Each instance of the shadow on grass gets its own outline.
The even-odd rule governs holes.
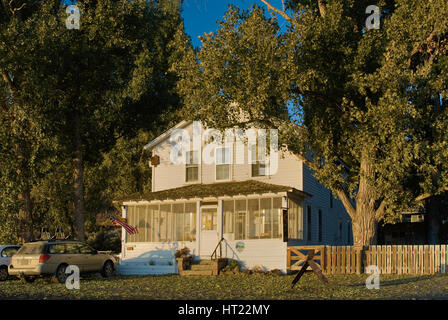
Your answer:
[[[432,279],[435,277],[433,276],[426,275],[428,276],[420,276],[416,277],[399,279],[393,280],[380,281],[380,285],[385,287],[390,286],[395,286],[400,285],[422,281]],[[350,287],[363,287],[366,285],[364,281],[363,283],[357,284],[352,284],[346,286]]]

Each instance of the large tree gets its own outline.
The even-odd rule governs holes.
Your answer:
[[[416,106],[413,76],[429,68],[447,69],[442,65],[429,66],[425,63],[415,63],[416,53],[436,29],[438,35],[446,34],[448,29],[446,24],[447,10],[445,1],[411,1],[379,2],[384,14],[380,30],[366,30],[366,10],[371,1],[288,1],[285,8],[276,8],[268,1],[261,0],[264,4],[287,20],[289,25],[285,32],[281,31],[275,17],[266,18],[264,10],[258,7],[242,12],[233,6],[229,9],[217,32],[205,35],[202,39],[202,49],[196,54],[192,52],[179,69],[184,75],[179,87],[186,106],[184,117],[200,119],[217,128],[249,125],[280,129],[280,142],[304,161],[321,183],[328,187],[339,197],[352,220],[355,246],[369,245],[376,242],[377,223],[389,212],[396,215],[402,206],[412,205],[416,196],[415,191],[406,187],[410,180],[422,182],[421,170],[415,165],[417,161],[427,161],[419,148],[422,144],[420,122],[433,127],[423,109]],[[426,70],[427,84],[438,78],[438,85],[446,88],[445,80]],[[415,91],[424,96],[426,87]],[[425,17],[423,26],[415,23]],[[245,114],[245,121],[241,124],[241,113]],[[443,55],[441,51],[433,53],[437,57]],[[439,117],[441,125],[445,119]]]
[[[49,165],[58,166],[45,176],[49,179],[58,179],[55,184],[48,180],[37,182],[27,179],[27,184],[35,187],[36,194],[53,200],[47,208],[61,209],[59,222],[66,212],[72,212],[75,236],[84,241],[85,186],[85,167],[93,168],[101,163],[104,156],[115,144],[118,138],[133,138],[141,128],[149,130],[158,120],[165,119],[161,115],[177,107],[178,99],[175,90],[176,75],[168,71],[170,64],[181,55],[181,45],[176,41],[183,36],[183,25],[180,16],[180,1],[103,1],[83,0],[76,3],[81,13],[79,29],[67,29],[66,24],[66,6],[57,1],[4,1],[2,14],[11,18],[2,25],[0,43],[0,69],[2,77],[0,85],[5,87],[5,100],[2,105],[12,111],[13,116],[19,115],[14,109],[22,108],[24,120],[34,124],[40,133],[51,141],[51,155],[55,161]],[[45,158],[23,151],[27,169],[32,160],[42,164]],[[71,193],[73,208],[67,207],[67,183],[72,184]],[[13,203],[21,193],[8,193]],[[67,174],[67,170],[71,171],[71,183]],[[22,170],[21,179],[26,180]],[[27,123],[23,128],[32,128]],[[27,141],[33,140],[31,134]]]

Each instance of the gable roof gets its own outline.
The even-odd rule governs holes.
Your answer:
[[[141,201],[164,200],[173,200],[199,198],[227,196],[245,195],[261,193],[265,193],[292,192],[303,197],[311,197],[311,195],[305,192],[288,186],[276,185],[253,180],[247,180],[249,181],[227,182],[208,184],[195,184],[171,189],[154,192],[150,192],[143,194],[138,193],[115,200],[121,203],[127,201]]]
[[[193,121],[187,121],[183,120],[176,125],[165,132],[144,146],[144,150],[150,150],[155,146],[168,138],[174,130],[178,129],[183,128],[191,123]]]

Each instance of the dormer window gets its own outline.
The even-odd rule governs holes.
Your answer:
[[[199,171],[198,151],[187,151],[186,154],[186,182],[193,182],[198,181]]]
[[[226,180],[230,180],[230,148],[228,147],[219,147],[215,149],[216,155],[215,159],[216,161],[216,179],[217,181]]]

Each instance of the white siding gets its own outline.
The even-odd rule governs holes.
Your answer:
[[[256,266],[260,266],[266,270],[279,269],[286,273],[286,265],[287,243],[282,241],[282,239],[259,239],[255,240],[227,241],[226,248],[223,252],[228,258],[238,260],[244,269],[250,269]],[[236,243],[243,242],[244,244],[244,249],[239,252],[236,248]]]
[[[278,169],[276,173],[268,176],[256,177],[251,177],[251,164],[248,163],[248,148],[246,144],[244,147],[244,164],[237,164],[236,157],[235,144],[233,147],[233,163],[231,167],[231,181],[257,180],[266,183],[290,186],[300,190],[302,189],[301,167],[301,161],[295,156],[288,152],[282,152],[279,154]],[[152,167],[153,177],[153,191],[159,191],[189,185],[193,183],[186,183],[185,170],[185,164],[176,165],[171,162],[170,157],[172,146],[168,138],[154,147],[153,154],[160,156],[160,163],[157,167]],[[203,163],[199,165],[199,179],[196,183],[202,183],[207,184],[219,182],[215,180],[215,165]],[[192,123],[185,128],[192,138]],[[204,148],[205,144],[201,146]]]

